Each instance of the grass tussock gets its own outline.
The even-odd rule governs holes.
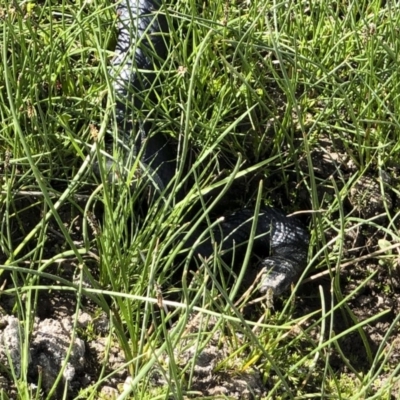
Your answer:
[[[0,1],[0,162],[1,184],[0,211],[1,313],[18,316],[25,334],[21,344],[21,366],[19,375],[11,365],[0,366],[19,400],[48,395],[33,389],[29,368],[29,337],[43,297],[72,296],[70,315],[87,308],[94,316],[104,310],[110,322],[107,338],[122,350],[126,361],[121,367],[131,378],[128,385],[117,379],[116,387],[121,399],[204,397],[195,390],[196,361],[210,345],[226,356],[212,365],[215,376],[234,376],[258,370],[265,399],[335,398],[340,399],[390,399],[398,396],[398,303],[400,292],[398,281],[400,128],[399,7],[396,2],[366,1],[194,1],[162,2],[170,28],[168,58],[160,63],[153,89],[158,98],[145,101],[140,113],[155,109],[154,130],[175,138],[181,162],[174,191],[183,187],[187,197],[177,202],[173,194],[143,213],[137,212],[140,196],[130,188],[135,165],[126,180],[117,184],[95,178],[90,167],[96,159],[104,159],[106,136],[118,135],[112,124],[115,100],[108,68],[117,37],[115,5],[112,1]],[[303,221],[310,226],[311,238],[309,265],[290,293],[275,301],[275,310],[267,309],[254,290],[246,292],[246,268],[253,268],[250,253],[239,272],[217,258],[194,267],[191,255],[182,255],[182,237],[195,231],[197,225],[212,226],[217,216],[254,204],[284,208],[287,212],[308,211]],[[101,387],[119,372],[102,368],[86,387],[72,388],[65,383],[63,398],[97,399]],[[90,326],[76,333],[89,341],[98,335]],[[154,387],[154,371],[164,378],[164,385]],[[183,364],[180,359],[191,345],[194,353]],[[6,389],[1,389],[2,398],[8,398]],[[195,318],[197,329],[189,329]]]

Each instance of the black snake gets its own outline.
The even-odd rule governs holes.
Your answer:
[[[156,74],[154,69],[155,57],[159,60],[165,60],[167,53],[166,38],[162,33],[168,33],[168,25],[165,17],[160,10],[160,4],[155,0],[123,0],[117,7],[119,21],[117,43],[111,70],[116,99],[116,122],[118,126],[118,140],[123,150],[123,164],[132,165],[132,161],[140,163],[140,171],[148,177],[152,186],[163,195],[167,194],[176,172],[176,153],[170,140],[161,133],[151,134],[151,127],[139,114],[143,101],[142,97],[155,81]],[[300,275],[306,265],[309,241],[308,233],[295,218],[288,217],[280,210],[263,206],[258,214],[253,251],[261,255],[270,254],[260,262],[266,272],[262,279],[260,291],[279,295]],[[255,210],[243,209],[224,218],[212,231],[215,242],[220,245],[221,254],[248,241],[251,233]],[[187,242],[187,246],[196,247],[194,253],[207,257],[213,254],[214,248],[211,238],[198,244],[195,237]],[[115,168],[114,162],[109,160],[106,167]]]

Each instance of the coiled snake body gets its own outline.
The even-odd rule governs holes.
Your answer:
[[[116,116],[119,133],[119,141],[123,149],[124,163],[140,157],[140,169],[147,174],[152,185],[160,192],[167,193],[176,170],[176,157],[169,139],[159,133],[150,136],[150,129],[147,123],[140,122],[138,130],[136,121],[141,119],[138,114],[142,104],[141,95],[154,83],[154,55],[160,60],[165,59],[167,52],[164,33],[168,32],[168,25],[165,17],[159,12],[160,6],[157,0],[123,0],[117,7],[119,22],[116,52],[111,71],[116,97]],[[254,246],[254,251],[260,250],[260,254],[270,254],[260,263],[267,271],[261,283],[260,292],[271,291],[278,296],[299,276],[306,264],[309,240],[307,232],[297,220],[287,216],[280,210],[265,207],[260,210],[257,219]],[[255,211],[248,209],[243,209],[226,217],[213,229],[213,236],[222,252],[249,241]],[[194,252],[208,258],[214,252],[211,240],[198,244],[195,237],[189,241],[189,246],[197,246]],[[134,135],[135,128],[138,134]],[[107,163],[111,166],[111,161]]]

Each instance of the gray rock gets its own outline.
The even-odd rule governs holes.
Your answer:
[[[0,337],[0,362],[4,365],[8,365],[14,369],[15,376],[19,377],[21,372],[21,348],[22,344],[21,337],[23,330],[18,319],[12,316],[5,316],[4,319],[6,325]],[[10,360],[12,365],[9,365]]]
[[[85,344],[75,333],[70,353],[69,350],[73,334],[73,326],[71,317],[66,317],[61,320],[47,319],[35,324],[32,337],[31,348],[32,359],[31,368],[36,370],[40,370],[42,375],[42,385],[45,390],[50,390],[57,378],[64,364],[63,376],[63,380],[69,383],[74,379],[76,373],[83,370],[85,362]]]

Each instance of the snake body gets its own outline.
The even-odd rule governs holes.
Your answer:
[[[161,133],[151,134],[151,127],[139,113],[143,102],[141,98],[155,82],[155,63],[166,59],[167,51],[166,45],[168,26],[165,16],[160,12],[161,0],[123,0],[117,7],[119,21],[117,43],[111,70],[116,99],[116,118],[119,134],[118,140],[123,148],[123,163],[140,158],[140,167],[149,177],[150,184],[156,187],[165,196],[176,171],[176,153],[170,140]],[[256,219],[253,251],[263,256],[260,267],[265,267],[266,272],[262,279],[260,292],[272,291],[274,295],[279,295],[288,288],[302,272],[306,264],[309,241],[308,233],[296,219],[285,215],[283,211],[273,208],[265,207],[260,209]],[[215,241],[221,254],[228,253],[230,249],[246,243],[251,235],[254,218],[254,210],[245,208],[224,218],[212,231],[213,241],[209,238],[201,242],[195,237],[188,240],[187,246],[194,248],[194,252],[206,258],[214,254]]]

